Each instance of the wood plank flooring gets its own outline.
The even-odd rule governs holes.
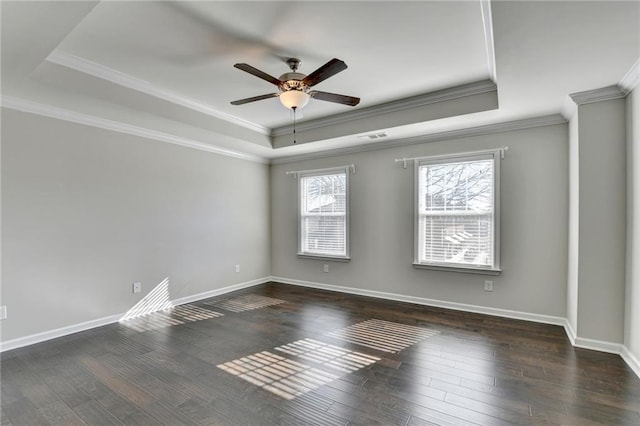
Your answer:
[[[122,324],[114,324],[1,354],[1,425],[307,425],[566,425],[640,425],[640,381],[619,356],[573,348],[560,327],[388,301],[273,283],[269,283]]]

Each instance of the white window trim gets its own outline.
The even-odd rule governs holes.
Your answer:
[[[445,155],[413,158],[414,163],[414,257],[413,266],[418,269],[425,269],[443,271],[469,273],[491,275],[500,275],[502,271],[500,251],[501,230],[500,219],[500,161],[504,156],[505,147],[500,149]],[[426,163],[430,164],[447,163],[463,160],[468,161],[479,160],[482,159],[492,159],[494,163],[494,177],[493,181],[494,199],[494,261],[492,267],[484,268],[471,265],[447,263],[425,263],[419,261],[419,246],[420,242],[419,233],[419,167]],[[407,161],[405,159],[395,161]]]
[[[350,178],[350,169],[355,173],[355,167],[352,163],[351,165],[321,169],[317,169],[305,171],[301,171],[287,172],[287,174],[294,174],[298,180],[297,191],[297,242],[298,246],[297,251],[297,257],[304,259],[315,259],[342,262],[348,262],[351,260],[350,253]],[[301,203],[302,199],[301,194],[301,182],[303,177],[319,176],[339,173],[337,172],[344,172],[346,177],[345,186],[346,193],[345,206],[345,256],[335,256],[310,252],[302,252],[302,224]]]

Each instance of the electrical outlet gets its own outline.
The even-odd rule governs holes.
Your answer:
[[[238,264],[236,265],[235,266],[235,271],[236,273],[240,272],[240,265]]]
[[[485,281],[484,282],[484,290],[489,292],[492,291],[493,291],[493,281],[487,280]]]
[[[132,287],[134,295],[136,293],[141,293],[142,289],[142,285],[141,282],[134,282]]]
[[[0,306],[0,320],[8,319],[7,318],[7,309],[6,305],[2,305],[4,306]]]
[[[329,266],[328,264],[324,264],[323,267],[323,271],[324,273],[328,273],[329,271]]]

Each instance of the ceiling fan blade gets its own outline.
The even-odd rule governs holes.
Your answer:
[[[355,106],[360,102],[360,98],[344,95],[320,91],[312,91],[308,93],[314,98],[320,100],[338,103],[351,106]]]
[[[280,96],[279,95],[278,93],[274,93],[270,94],[267,94],[238,100],[234,101],[231,102],[232,105],[240,105],[248,103],[257,101],[271,98],[276,97]]]
[[[288,54],[282,47],[268,42],[268,35],[275,31],[276,27],[289,12],[288,11],[291,7],[284,2],[269,6],[264,6],[260,21],[263,25],[258,33],[252,28],[247,28],[242,21],[226,19],[232,11],[244,11],[246,6],[251,9],[251,5],[234,5],[230,8],[224,6],[212,8],[209,2],[162,2],[162,5],[181,15],[194,32],[198,32],[201,35],[190,42],[195,44],[189,51],[194,51],[196,65],[200,65],[204,61],[199,57],[207,55],[210,60],[220,56],[244,54],[245,55],[264,55],[279,59],[281,55]],[[185,54],[182,58],[175,58],[189,60],[189,56]],[[166,51],[167,47],[162,44],[160,47]],[[218,9],[224,10],[218,15]]]
[[[347,65],[342,61],[336,58],[334,58],[304,78],[303,82],[307,87],[311,87],[340,72],[346,69]]]
[[[282,81],[254,67],[245,63],[235,63],[234,67],[260,78],[277,86],[282,85]]]

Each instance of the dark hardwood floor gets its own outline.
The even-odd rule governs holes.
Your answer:
[[[546,325],[271,283],[184,306],[176,311],[155,314],[3,353],[1,365],[2,425],[117,425],[126,424],[315,425],[375,424],[394,425],[504,425],[521,424],[596,425],[640,425],[640,381],[619,356],[572,348],[561,327]]]

